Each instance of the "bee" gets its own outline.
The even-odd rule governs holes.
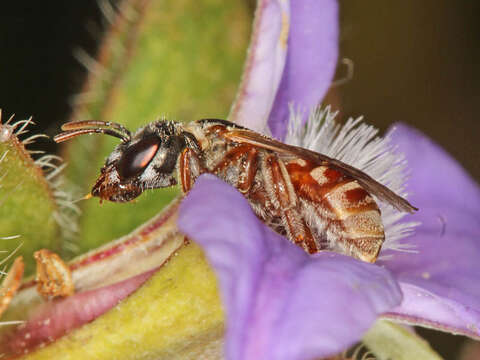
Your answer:
[[[380,210],[373,196],[401,211],[412,213],[417,208],[363,172],[340,161],[303,148],[285,144],[228,121],[217,119],[203,119],[186,124],[169,121],[158,121],[147,124],[133,134],[120,124],[100,121],[79,121],[66,123],[62,127],[63,132],[55,136],[55,142],[61,142],[83,134],[100,133],[120,138],[121,142],[106,160],[99,176],[91,191],[91,196],[116,202],[126,202],[138,197],[144,190],[173,186],[179,181],[184,194],[190,190],[198,177],[205,173],[213,174],[238,189],[249,202],[256,215],[271,228],[311,254],[324,250],[336,251],[369,262],[375,262],[385,238]]]

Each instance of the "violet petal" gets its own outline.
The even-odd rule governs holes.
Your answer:
[[[400,152],[406,155],[411,173],[411,178],[407,189],[410,194],[409,199],[414,203],[418,205],[434,206],[443,205],[476,215],[480,214],[480,188],[457,162],[438,145],[418,131],[403,124],[396,124],[392,133],[392,142],[398,146]],[[421,210],[418,215],[422,215]]]
[[[267,121],[284,68],[287,51],[286,40],[290,23],[289,2],[278,0],[259,0],[255,17],[249,51],[247,57],[243,76],[236,100],[232,108],[229,120],[259,132],[263,132],[266,127]]]
[[[472,336],[480,337],[480,221],[480,190],[478,186],[452,158],[430,140],[418,132],[404,125],[398,125],[392,136],[392,142],[398,146],[398,151],[405,154],[411,170],[411,176],[407,190],[412,195],[408,198],[420,210],[406,219],[422,222],[408,242],[414,244],[418,253],[396,253],[392,259],[384,261],[384,265],[396,275],[405,293],[405,299],[401,306],[394,311],[394,316],[414,323],[425,324],[444,330],[461,333]]]
[[[387,311],[400,302],[402,296],[397,284],[388,271],[378,266],[366,263],[344,256],[327,252],[311,256],[272,231],[257,219],[246,200],[237,190],[210,175],[202,175],[181,205],[178,223],[181,230],[203,247],[210,262],[216,270],[227,314],[227,328],[226,351],[228,360],[249,359],[308,359],[327,356],[338,353],[359,340],[380,313]]]
[[[281,140],[285,137],[289,115],[289,103],[293,104],[297,110],[304,112],[305,118],[310,110],[320,103],[331,84],[334,74],[338,56],[338,3],[334,0],[298,0],[290,3],[290,29],[288,41],[288,52],[285,67],[280,84],[268,122],[272,135]]]

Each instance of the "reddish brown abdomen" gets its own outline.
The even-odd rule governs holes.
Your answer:
[[[301,200],[308,225],[312,228],[315,239],[320,244],[320,248],[332,250],[351,255],[365,261],[375,262],[385,237],[379,209],[374,199],[352,178],[338,171],[327,166],[316,166],[306,160],[296,160],[285,164],[295,190]]]

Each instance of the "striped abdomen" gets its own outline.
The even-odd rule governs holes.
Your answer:
[[[364,261],[375,262],[385,237],[379,209],[374,199],[352,178],[338,171],[327,166],[318,166],[308,161],[298,159],[285,164],[290,177],[290,179],[301,204],[303,216],[313,235],[320,249],[332,250],[356,257]]]

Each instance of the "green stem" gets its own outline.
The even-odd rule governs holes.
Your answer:
[[[402,326],[385,320],[378,320],[363,338],[363,342],[375,355],[378,360],[414,360],[418,359],[427,360],[441,360],[442,358],[430,347],[428,343],[413,332]]]

